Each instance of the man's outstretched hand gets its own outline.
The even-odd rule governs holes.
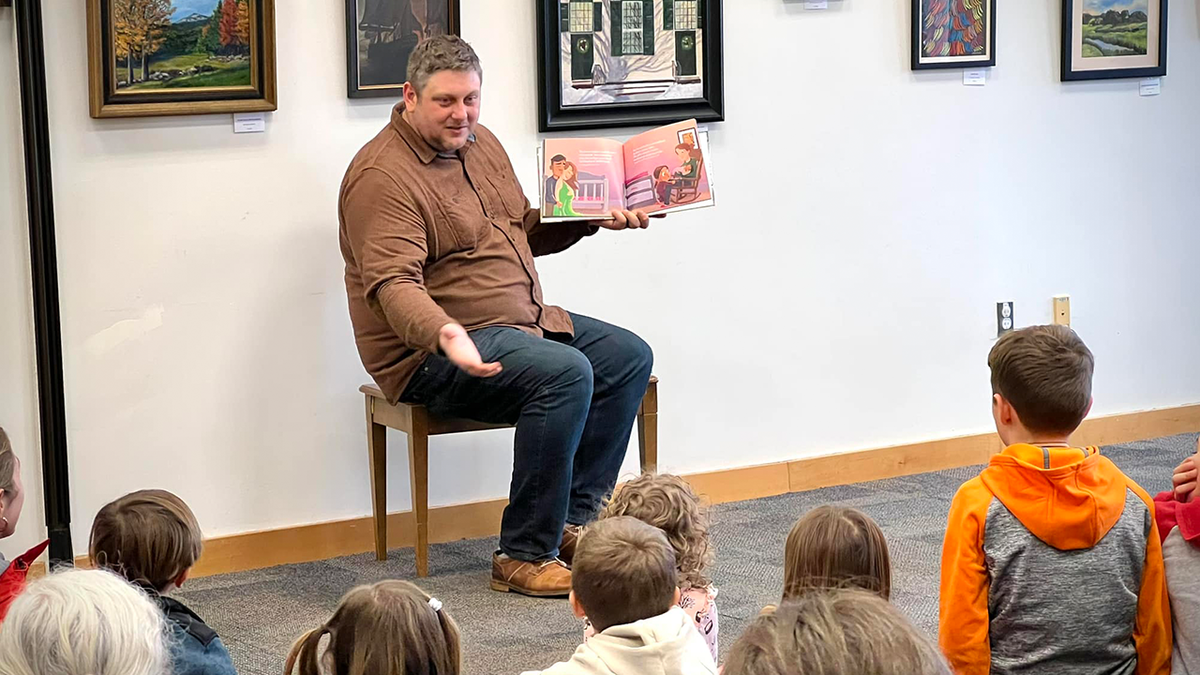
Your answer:
[[[1197,495],[1198,474],[1200,474],[1200,442],[1198,442],[1196,455],[1187,458],[1175,469],[1172,477],[1174,489],[1174,496],[1177,501],[1184,502],[1191,502]]]
[[[439,347],[444,355],[461,370],[470,375],[481,378],[492,377],[501,372],[502,368],[500,362],[483,363],[479,351],[463,326],[456,323],[450,323],[441,328],[439,334]]]

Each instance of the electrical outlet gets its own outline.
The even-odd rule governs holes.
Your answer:
[[[997,338],[1013,330],[1015,325],[1014,308],[1013,310],[1014,303],[1011,301],[997,302]]]
[[[1070,326],[1071,321],[1070,310],[1070,298],[1066,295],[1062,295],[1053,297],[1053,323],[1059,325]]]

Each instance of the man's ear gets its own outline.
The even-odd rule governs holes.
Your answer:
[[[1090,397],[1087,407],[1084,413],[1084,418],[1086,418],[1093,406],[1094,402],[1094,397]]]
[[[681,590],[677,587],[675,591],[672,603],[672,606],[678,606],[680,602],[681,598]]]
[[[406,111],[412,111],[415,107],[417,103],[417,92],[414,86],[408,82],[403,85],[403,98],[405,105]]]
[[[181,572],[173,579],[171,583],[177,588],[182,588],[183,585],[189,577],[190,569],[189,567]]]
[[[573,590],[569,593],[569,602],[575,616],[579,618],[582,618],[586,617],[586,611],[583,606],[579,602]]]

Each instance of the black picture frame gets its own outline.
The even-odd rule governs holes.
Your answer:
[[[923,21],[922,13],[924,0],[911,0],[911,19],[910,30],[911,52],[911,67],[913,71],[942,69],[991,67],[996,65],[996,0],[985,0],[987,9],[986,14],[987,19],[986,34],[988,49],[985,55],[981,57],[970,55],[959,57],[936,57],[942,59],[953,59],[930,62],[922,53],[923,39],[922,25]]]
[[[696,60],[702,84],[702,95],[697,98],[563,106],[562,97],[562,53],[560,49],[560,34],[568,23],[562,13],[569,4],[568,0],[537,0],[538,115],[539,132],[630,126],[647,126],[694,118],[700,122],[724,121],[723,72],[723,28],[721,0],[698,0],[697,13],[702,22],[698,30],[703,30],[702,56]],[[675,2],[680,0],[644,0],[653,3],[654,10],[665,9],[655,16],[666,18],[666,2]],[[604,14],[611,20],[611,5],[615,0],[598,0],[590,4],[606,8]],[[596,33],[607,30],[609,21],[604,21],[597,13],[595,21]],[[675,73],[680,72],[679,61],[674,60]]]
[[[405,8],[409,7],[409,0],[346,0],[347,97],[354,99],[386,97],[397,98],[401,97],[407,69],[399,63],[402,57],[404,65],[421,34],[430,31],[427,35],[446,33],[456,35],[461,35],[461,11],[460,0],[429,0],[430,4],[435,4],[444,8],[447,23],[443,32],[438,26],[422,26],[416,18],[408,13],[398,12],[405,15],[405,22],[393,23],[401,20],[394,16],[378,21],[374,31],[383,56],[395,64],[396,81],[380,84],[363,84],[359,54],[361,36],[360,32],[358,10],[361,5],[366,12],[376,6],[394,15],[396,10],[387,10],[388,5],[401,5]],[[412,23],[421,29],[415,35],[411,35]],[[402,37],[397,38],[396,33],[402,33]]]
[[[1168,22],[1168,0],[1148,0],[1148,6],[1158,5],[1158,22],[1147,21],[1148,26],[1157,23],[1158,29],[1157,51],[1158,61],[1154,66],[1115,68],[1077,69],[1073,67],[1073,53],[1075,41],[1075,7],[1084,0],[1063,0],[1062,10],[1061,77],[1061,81],[1078,81],[1129,78],[1161,77],[1166,75]]]

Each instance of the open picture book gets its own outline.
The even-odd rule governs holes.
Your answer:
[[[696,120],[688,120],[647,131],[624,142],[602,138],[561,138],[545,139],[538,151],[541,175],[539,182],[543,222],[611,218],[612,209],[642,210],[648,213],[665,213],[713,206],[714,198],[707,162],[707,134],[698,130]]]

